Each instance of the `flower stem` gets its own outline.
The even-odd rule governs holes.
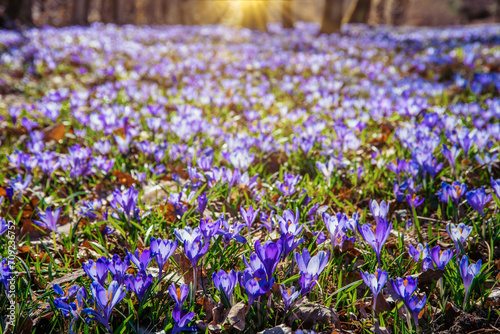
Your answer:
[[[54,249],[54,256],[57,252],[57,247],[56,236],[56,232],[54,231],[52,231],[52,238]]]

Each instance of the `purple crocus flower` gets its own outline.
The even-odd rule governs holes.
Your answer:
[[[297,240],[296,239],[294,235],[292,235],[282,234],[280,240],[282,243],[283,248],[282,251],[282,255],[283,259],[287,258],[289,254],[295,250],[299,245],[305,241],[304,237]]]
[[[277,265],[281,258],[282,252],[282,241],[279,239],[277,243],[270,241],[265,242],[262,246],[259,239],[255,243],[255,251],[258,257],[262,263],[266,272],[268,280],[272,278]]]
[[[12,188],[14,193],[18,193],[19,195],[19,199],[21,202],[23,192],[27,189],[31,181],[31,175],[26,175],[24,179],[19,174],[14,178],[9,179],[9,184]]]
[[[35,121],[30,120],[26,118],[23,118],[21,121],[21,125],[29,132],[31,132],[33,128],[38,127],[39,123]]]
[[[461,253],[461,249],[460,245],[463,245],[469,236],[472,230],[472,226],[468,226],[463,223],[458,224],[458,226],[454,226],[456,225],[452,223],[447,225],[446,229],[450,237],[453,241],[455,245],[456,249],[457,255]]]
[[[376,221],[377,223],[381,217],[385,219],[386,216],[389,211],[389,205],[384,201],[383,200],[380,204],[376,201],[374,200],[370,200],[369,207],[372,214]]]
[[[326,240],[326,236],[324,232],[322,231],[315,231],[317,232],[313,232],[313,234],[316,238],[316,244],[318,245],[323,244]]]
[[[296,176],[292,175],[294,174],[289,174],[285,172],[283,176],[283,182],[276,181],[276,185],[278,189],[282,194],[283,196],[288,197],[289,197],[296,193],[296,188],[295,188],[298,183],[300,179],[300,175]]]
[[[214,235],[216,235],[219,230],[221,226],[221,220],[219,219],[214,222],[211,218],[204,217],[200,220],[200,224],[199,226],[201,231],[203,235],[206,240],[210,240]]]
[[[58,169],[60,166],[60,162],[58,161],[54,161],[55,156],[54,152],[50,152],[46,151],[48,152],[44,152],[38,156],[38,164],[41,169],[43,173],[50,177],[54,171]]]
[[[70,334],[77,334],[73,330],[73,325],[75,321],[80,317],[83,310],[86,304],[87,296],[85,288],[74,285],[69,288],[66,293],[55,283],[53,287],[55,292],[62,297],[54,298],[54,305],[57,309],[61,311],[65,317],[71,316],[71,322],[69,328]],[[72,300],[74,295],[74,301],[70,303],[70,298]]]
[[[196,332],[198,327],[194,326],[187,326],[192,320],[194,317],[194,312],[188,312],[188,310],[183,310],[179,308],[176,306],[173,311],[172,313],[172,317],[174,321],[174,325],[171,334],[175,334],[184,331],[191,331]]]
[[[269,291],[273,285],[275,280],[273,276],[270,280],[267,280],[265,272],[263,269],[257,271],[252,273],[250,268],[245,269],[240,277],[240,285],[245,288],[247,294],[248,300],[248,307],[250,307],[255,299]]]
[[[235,149],[229,152],[222,152],[222,156],[229,162],[238,170],[246,171],[251,164],[255,158],[255,154],[250,153],[248,149],[241,147],[236,147]]]
[[[284,285],[280,285],[280,289],[281,293],[285,306],[285,312],[287,312],[287,311],[293,302],[301,293],[300,291],[296,291],[294,285],[290,288],[286,288]]]
[[[102,141],[95,142],[93,146],[95,151],[96,149],[101,155],[105,155],[109,154],[110,151],[112,146],[110,141],[108,140],[104,141],[100,140]]]
[[[51,230],[52,231],[57,232],[57,222],[60,214],[61,208],[59,208],[53,211],[49,208],[47,208],[44,214],[39,214],[41,221],[34,220],[33,222],[38,225]]]
[[[13,273],[9,266],[7,258],[3,258],[0,263],[0,282],[3,284],[6,291],[9,291],[9,286]]]
[[[330,186],[331,181],[331,177],[335,169],[335,162],[333,158],[332,157],[325,163],[323,163],[319,161],[316,162],[316,166],[318,170],[322,173],[326,181],[328,186]]]
[[[210,154],[202,154],[196,161],[199,168],[205,171],[210,171],[212,168],[214,155],[213,157],[213,151],[210,151]]]
[[[276,214],[276,218],[279,224],[282,233],[288,236],[298,236],[302,232],[303,226],[299,222],[300,217],[299,212],[297,207],[295,214],[289,209],[285,210],[282,217]]]
[[[416,328],[418,328],[418,326],[419,314],[426,304],[427,298],[425,294],[421,300],[420,301],[417,295],[415,295],[408,299],[407,305],[408,309],[412,312],[412,314]]]
[[[129,151],[129,147],[132,140],[132,137],[129,132],[125,135],[125,137],[119,136],[114,136],[116,143],[120,153],[125,154]]]
[[[450,151],[443,143],[443,147],[442,152],[444,156],[448,161],[450,165],[454,170],[457,157],[459,156],[462,150],[455,145],[451,149]]]
[[[364,239],[374,250],[377,256],[378,263],[380,267],[380,257],[382,248],[389,235],[392,228],[392,223],[388,223],[386,219],[380,217],[378,224],[375,226],[369,225],[371,224],[358,225],[358,230],[361,235]]]
[[[460,198],[465,194],[467,189],[465,184],[461,184],[460,182],[456,181],[454,181],[452,185],[447,184],[446,182],[442,182],[442,190],[437,194],[441,196],[440,197],[441,201],[448,203],[448,199],[450,196],[457,207],[458,207]]]
[[[176,307],[181,308],[183,307],[184,303],[187,298],[189,294],[189,286],[186,284],[181,284],[177,289],[174,283],[172,283],[169,287],[169,293],[176,303]]]
[[[407,303],[415,291],[417,287],[417,279],[410,276],[404,279],[402,278],[398,278],[395,280],[391,279],[391,283],[393,288],[398,295]]]
[[[466,128],[462,128],[461,131],[457,132],[458,137],[458,141],[460,145],[464,151],[465,156],[467,157],[469,151],[472,146],[473,142],[469,134],[469,130]]]
[[[138,210],[137,206],[138,198],[138,192],[133,185],[132,187],[121,193],[117,188],[113,193],[113,200],[110,204],[116,211],[125,214],[128,220],[133,216],[137,217]]]
[[[496,195],[496,197],[500,199],[500,179],[496,180],[493,179],[493,177],[491,177],[491,185]]]
[[[178,246],[177,240],[173,241],[165,239],[156,239],[153,237],[151,237],[150,242],[150,249],[158,265],[159,271],[158,279],[161,280],[162,276],[163,268],[167,261],[174,253]]]
[[[193,241],[197,238],[203,236],[201,229],[197,227],[193,229],[188,226],[187,226],[183,229],[176,229],[175,228],[174,233],[179,241],[179,242],[183,244],[186,240]]]
[[[412,258],[413,258],[415,262],[418,262],[421,258],[422,262],[422,272],[426,272],[427,270],[433,266],[433,261],[431,257],[431,252],[427,243],[424,247],[421,243],[419,243],[416,248],[410,244],[409,249],[409,253]]]
[[[316,285],[318,277],[325,268],[329,258],[329,253],[327,252],[321,251],[312,258],[306,248],[305,250],[304,248],[302,257],[299,253],[295,253],[295,258],[300,271],[299,283],[301,287],[301,293],[306,294]]]
[[[106,284],[106,280],[108,276],[108,272],[109,260],[104,257],[100,257],[95,263],[92,259],[87,264],[83,264],[83,268],[86,273],[93,281],[98,283],[103,286]]]
[[[240,207],[240,213],[242,216],[244,220],[247,227],[248,231],[250,231],[251,226],[256,218],[258,217],[258,212],[259,214],[260,209],[254,211],[254,209],[252,205],[249,205],[251,206],[247,209],[246,210],[242,207]]]
[[[245,226],[241,224],[242,225],[237,225],[237,223],[230,225],[229,224],[223,217],[220,217],[221,224],[220,228],[217,233],[218,235],[222,235],[226,248],[229,243],[233,239],[241,243],[246,243],[247,241],[244,237],[239,234],[240,232]]]
[[[197,209],[199,214],[202,215],[203,215],[204,212],[208,202],[207,197],[205,192],[204,191],[197,199]]]
[[[124,298],[126,294],[124,290],[124,285],[119,285],[116,281],[112,281],[107,290],[97,282],[93,282],[91,286],[91,290],[95,303],[97,309],[87,308],[83,310],[91,319],[100,323],[111,333],[111,329],[109,323],[110,318],[113,310],[116,305]]]
[[[420,200],[420,197],[418,195],[414,194],[413,195],[408,194],[406,197],[407,202],[412,209],[412,211],[415,207],[415,209],[423,203],[425,198],[422,197]]]
[[[434,178],[438,172],[442,169],[443,165],[443,163],[437,163],[437,160],[434,158],[432,158],[423,163],[425,164],[423,166],[425,172],[428,172],[431,176],[432,179],[435,179]]]
[[[184,247],[185,253],[192,265],[196,268],[199,260],[209,249],[209,241],[204,242],[203,238],[200,236],[191,241],[187,239],[184,243]]]
[[[236,182],[239,180],[240,174],[239,169],[235,169],[233,173],[230,169],[226,169],[225,171],[224,179],[227,183],[230,190]]]
[[[125,284],[125,278],[127,275],[127,269],[128,271],[130,265],[130,261],[128,256],[125,256],[124,260],[122,261],[118,254],[114,254],[112,259],[108,264],[108,270],[112,273],[113,277],[114,280],[118,282],[118,284]]]
[[[196,190],[201,184],[203,177],[203,175],[197,171],[196,167],[192,167],[188,165],[187,168],[189,177],[191,184],[191,189]]]
[[[9,222],[7,222],[4,218],[0,218],[0,235],[3,235],[9,228]],[[3,201],[3,196],[0,201],[0,206],[1,204],[2,199]]]
[[[484,157],[482,157],[478,154],[476,154],[475,158],[478,163],[482,166],[486,165],[489,172],[491,173],[493,164],[497,158],[498,156],[498,154],[493,154],[491,157],[489,154],[485,154]]]
[[[275,214],[275,212],[274,210],[268,215],[262,212],[260,214],[260,220],[262,224],[262,227],[263,225],[270,234],[273,231],[274,227],[274,222],[273,218]]]
[[[472,283],[474,279],[479,273],[481,271],[481,267],[482,261],[480,260],[475,264],[468,264],[468,257],[465,255],[461,258],[459,270],[463,280],[465,292],[464,306],[468,298],[470,288]]]
[[[436,247],[433,247],[430,253],[431,258],[438,270],[444,270],[446,266],[453,256],[453,251],[452,249],[446,250],[443,251],[439,246],[434,246]]]
[[[224,180],[226,172],[225,167],[221,167],[220,169],[217,167],[213,167],[210,172],[208,172],[205,174],[207,178],[207,184],[209,188],[212,188],[220,182]]]
[[[466,197],[468,202],[471,207],[475,210],[483,217],[484,217],[484,206],[492,199],[492,195],[490,194],[486,195],[484,187],[480,187],[482,188],[475,189],[468,192],[467,191]]]
[[[261,277],[266,278],[267,275],[263,264],[259,258],[256,253],[251,253],[250,257],[248,262],[245,257],[243,257],[243,261],[247,268],[248,269],[253,273],[259,272],[260,274],[257,276]]]
[[[366,285],[371,289],[373,296],[373,309],[376,310],[376,305],[377,297],[386,283],[387,279],[387,272],[377,269],[374,274],[369,274],[371,273],[361,271],[361,275]]]
[[[314,256],[312,258],[309,252],[305,247],[302,254],[298,253],[295,253],[295,258],[300,272],[306,273],[311,275],[317,279],[321,273],[325,268],[328,262],[329,258],[329,252],[320,251]]]
[[[387,168],[393,172],[399,177],[402,171],[405,171],[407,163],[408,162],[404,159],[400,159],[398,157],[395,161],[389,162],[386,166]]]
[[[146,292],[153,282],[153,277],[151,274],[147,275],[143,272],[139,272],[136,276],[130,275],[126,276],[125,283],[130,290],[133,290],[140,302],[143,298]]]
[[[331,242],[332,252],[335,245],[341,248],[345,240],[350,240],[354,242],[356,240],[353,238],[347,238],[347,231],[353,227],[351,223],[355,223],[357,219],[357,214],[355,219],[355,215],[353,215],[353,219],[351,220],[344,214],[339,213],[335,215],[331,215],[325,211],[322,215],[322,218],[329,233]]]
[[[8,112],[10,116],[12,121],[12,125],[15,125],[17,121],[17,119],[21,114],[21,108],[17,106],[13,106],[8,108]]]
[[[317,282],[314,276],[310,274],[301,271],[299,279],[299,284],[301,288],[301,293],[304,295],[308,294],[312,288],[316,285]]]
[[[233,295],[233,291],[236,285],[237,280],[237,276],[236,271],[232,270],[226,273],[224,270],[220,270],[216,273],[213,273],[212,278],[216,289],[225,294],[230,304]]]
[[[134,254],[130,253],[127,249],[125,249],[128,256],[130,260],[137,268],[140,272],[142,272],[146,273],[147,268],[154,255],[150,249],[146,248],[141,251],[137,248]]]
[[[92,174],[92,160],[90,159],[92,155],[92,149],[88,148],[81,147],[80,145],[75,145],[68,148],[68,155],[60,158],[59,161],[63,170],[69,169],[70,172],[70,176],[74,179],[81,177],[87,176]]]
[[[430,255],[430,251],[428,245],[424,246],[420,243],[415,247],[412,245],[409,246],[409,250],[408,252],[415,262],[417,262],[421,259],[423,260],[429,257]]]

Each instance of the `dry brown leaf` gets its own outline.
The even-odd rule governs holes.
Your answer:
[[[60,140],[64,137],[66,128],[65,125],[61,123],[62,124],[52,125],[44,129],[44,137],[45,141],[55,140],[56,142]]]
[[[84,275],[85,273],[83,269],[79,269],[79,270],[74,271],[59,278],[54,280],[48,284],[47,288],[52,288],[53,285],[56,284],[60,285],[61,284],[73,281],[80,277]]]
[[[322,305],[314,303],[310,303],[306,298],[302,298],[297,304],[297,308],[286,320],[289,325],[292,325],[294,321],[298,320],[305,326],[310,326],[314,327],[319,324],[320,325],[327,325],[334,324],[336,328],[340,329],[340,320],[339,316],[336,311],[332,309]]]
[[[223,324],[227,324],[230,328],[226,328],[226,330],[231,330],[229,329],[233,328],[241,332],[243,332],[245,328],[245,323],[246,307],[245,303],[241,301],[233,306],[232,307],[229,312]]]
[[[117,182],[121,184],[122,185],[124,185],[129,188],[130,187],[137,184],[138,182],[129,174],[121,171],[115,170],[113,173],[113,177],[114,175],[117,179]]]
[[[183,277],[184,281],[188,286],[192,283],[193,283],[194,275],[193,267],[192,267],[191,263],[187,257],[183,252],[176,251],[176,253],[174,253],[173,258],[177,263],[180,267],[180,273]]]

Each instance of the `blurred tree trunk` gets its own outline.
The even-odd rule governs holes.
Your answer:
[[[393,0],[392,2],[390,15],[391,21],[390,23],[394,25],[401,25],[405,24],[407,8],[409,7],[409,0]]]
[[[121,25],[126,23],[125,20],[126,13],[125,6],[125,1],[128,1],[126,0],[113,0],[114,23]]]
[[[90,6],[90,0],[75,0],[74,3],[73,8],[72,23],[73,25],[77,25],[84,26],[88,24],[88,14]]]
[[[112,23],[114,20],[114,13],[113,2],[116,0],[101,0],[100,17],[101,22],[106,23]]]
[[[343,20],[343,23],[364,23],[364,24],[368,23],[368,20],[370,12],[371,4],[371,0],[352,0],[347,12]]]
[[[378,24],[386,24],[387,21],[386,16],[386,0],[373,0],[373,5],[372,5],[374,9],[371,14],[372,14],[372,19],[373,23]]]
[[[32,10],[33,2],[35,1],[31,0],[18,0],[19,2],[23,2],[23,5],[20,12],[20,18],[23,23],[29,25],[33,25]]]
[[[292,8],[292,0],[285,0],[283,1],[282,14],[282,20],[283,28],[293,28],[294,26]]]
[[[160,13],[159,12],[159,5],[158,0],[148,0],[147,7],[147,15],[146,13],[147,19],[147,23],[151,25],[152,24],[158,24],[159,22],[158,18],[162,14]],[[160,1],[164,2],[161,0],[160,0]]]
[[[495,14],[495,19],[497,22],[500,21],[500,0],[496,0],[495,5],[496,3]]]
[[[135,0],[101,0],[100,18],[103,23],[114,23],[120,25],[127,24],[131,24],[135,23]],[[80,1],[82,0],[75,0]]]
[[[0,27],[7,29],[16,29],[18,22],[29,25],[33,25],[32,14],[32,10],[33,0],[8,0],[6,4],[5,11],[0,17]]]
[[[243,15],[242,26],[246,28],[264,31],[267,30],[267,2],[262,0],[258,1],[248,1],[245,5],[243,11]]]
[[[323,13],[322,23],[321,26],[320,33],[324,33],[329,34],[336,32],[340,32],[341,28],[342,19],[343,15],[342,0],[325,0],[325,7]]]
[[[171,0],[160,0],[161,2],[161,10],[160,8],[161,16],[160,23],[163,24],[168,24],[169,5],[169,1]]]
[[[188,13],[190,12],[188,6],[189,8],[189,0],[177,0],[178,10],[180,22],[180,24],[185,25],[193,24],[191,18]]]

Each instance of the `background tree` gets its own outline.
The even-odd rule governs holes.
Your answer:
[[[320,33],[324,33],[328,34],[336,32],[340,32],[343,14],[343,0],[326,0],[325,3],[325,7],[324,7]]]
[[[18,23],[25,25],[33,25],[32,12],[33,0],[9,0],[4,3],[5,9],[3,13],[0,13],[0,28],[9,29],[14,29],[18,28]]]
[[[410,2],[410,0],[393,0],[391,5],[390,16],[391,20],[390,23],[394,25],[401,25],[405,24],[406,20],[406,15]]]
[[[76,25],[80,25],[83,26],[88,24],[88,15],[90,7],[90,0],[78,0],[73,2],[72,24]]]
[[[388,0],[373,0],[372,3],[372,8],[373,8],[370,13],[371,16],[370,21],[374,23],[375,24],[384,24],[387,22],[386,15],[386,1]]]
[[[284,0],[282,4],[282,20],[283,28],[293,28],[294,26],[293,14],[292,9],[292,0]]]
[[[170,5],[170,1],[166,0],[160,0],[160,7],[159,11],[161,14],[160,23],[163,24],[167,24],[168,22],[168,16],[170,8],[169,3]]]
[[[343,23],[364,23],[364,24],[368,23],[371,5],[372,0],[352,0],[350,5],[343,19]]]
[[[253,29],[265,31],[267,28],[268,13],[267,12],[267,2],[262,0],[256,1],[252,0],[250,1],[244,2],[243,14],[243,18],[241,23],[243,27]]]

